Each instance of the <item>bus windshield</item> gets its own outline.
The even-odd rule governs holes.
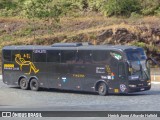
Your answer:
[[[130,69],[131,79],[134,78],[143,80],[148,79],[149,79],[149,68],[147,68],[146,63],[147,57],[143,49],[141,48],[137,49],[126,50],[126,55],[130,65]]]
[[[147,59],[146,54],[145,54],[143,49],[136,49],[134,50],[128,50],[126,51],[127,57],[128,60],[131,61],[142,61]]]

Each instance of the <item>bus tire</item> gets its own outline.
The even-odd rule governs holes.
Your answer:
[[[24,90],[25,90],[29,89],[29,85],[27,79],[25,78],[21,78],[19,84],[20,88]]]
[[[108,91],[108,87],[107,86],[104,82],[100,82],[98,86],[98,94],[102,96],[103,96],[107,95]]]
[[[30,86],[31,90],[36,91],[40,90],[39,89],[39,83],[37,79],[31,79],[30,84]]]

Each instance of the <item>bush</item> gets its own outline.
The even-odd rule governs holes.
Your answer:
[[[142,15],[135,12],[132,12],[130,18],[135,19],[144,17]]]
[[[36,12],[34,13],[36,16],[34,17],[48,17],[49,13],[51,15],[50,13],[55,16],[55,15],[60,14],[64,16],[68,15],[72,16],[75,14],[80,14],[80,13],[88,11],[99,12],[103,13],[106,16],[127,16],[127,17],[131,16],[132,12],[143,15],[153,15],[160,14],[160,0],[0,0],[0,15],[3,16],[19,16],[28,14],[33,15],[33,6]],[[23,11],[24,9],[26,12],[26,8],[28,9],[28,13]],[[53,10],[49,9],[53,7]],[[32,8],[32,9],[30,9],[28,8]]]
[[[126,16],[130,16],[132,12],[139,12],[140,10],[140,5],[138,1],[139,0],[108,0],[108,3],[107,1],[103,8],[103,13],[107,16],[115,16],[113,15],[117,16],[121,16],[119,15]]]
[[[61,6],[57,4],[53,4],[52,6],[51,2],[52,4],[52,0],[34,0],[29,1],[26,1],[24,4],[24,6],[25,16],[32,19],[32,18],[47,19],[54,19],[55,21],[59,21],[59,16],[61,15],[62,11],[62,10]]]
[[[156,14],[156,10],[160,7],[160,0],[141,0],[141,7],[142,5],[141,13],[144,15],[152,15]]]
[[[104,4],[105,3],[107,3],[103,0],[88,0],[89,9],[92,11],[97,11],[95,12],[101,11],[101,9]]]
[[[83,7],[86,7],[79,4],[81,3],[74,3],[70,1],[64,1],[57,4],[58,6],[59,4],[59,8],[61,9],[61,16],[65,16],[68,15],[72,16],[76,13],[77,13],[78,10],[83,9]]]
[[[147,43],[142,42],[136,42],[132,43],[132,45],[144,48],[145,50],[147,45],[145,44]]]
[[[1,0],[0,3],[0,9],[8,9],[6,10],[15,9],[17,7],[17,3],[11,0]]]
[[[146,16],[149,15],[154,15],[156,13],[157,9],[157,7],[155,6],[153,7],[142,9],[142,14]]]
[[[14,16],[15,14],[16,9],[17,5],[17,3],[13,1],[5,0],[1,0],[0,3],[0,16],[6,16],[4,17],[10,16]]]
[[[160,6],[156,11],[155,9],[155,14],[160,16]]]

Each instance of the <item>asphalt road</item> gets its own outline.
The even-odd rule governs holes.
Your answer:
[[[9,108],[11,110],[47,110],[51,111],[49,110],[72,111],[81,111],[79,110],[86,111],[118,111],[160,111],[160,84],[152,84],[152,87],[150,91],[135,93],[127,95],[116,95],[100,96],[96,94],[92,93],[77,92],[67,91],[63,91],[51,89],[52,90],[44,89],[42,90],[37,92],[29,90],[21,90],[20,88],[13,86],[9,86],[3,83],[1,78],[0,80],[0,109],[4,110]]]
[[[37,92],[29,90],[21,90],[20,88],[13,86],[9,86],[3,83],[1,77],[0,80],[0,111],[54,111],[160,111],[160,84],[158,83],[152,83],[152,87],[150,91],[135,93],[127,95],[116,95],[100,96],[94,93],[79,92],[67,91],[63,91],[51,89],[51,90],[44,89],[40,91]],[[106,120],[106,118],[90,117],[82,117],[84,118],[77,117],[71,118],[56,117],[52,118],[36,118],[36,120],[69,120],[78,120],[82,119],[89,120]],[[150,120],[150,118],[136,118],[136,120]],[[117,118],[107,118],[107,120],[117,120]],[[21,120],[21,118],[12,118],[12,120]],[[128,118],[123,118],[119,118],[119,120],[128,120]],[[22,118],[25,120],[30,120],[33,118]],[[152,118],[152,120],[157,120],[160,118]],[[0,118],[0,120],[2,119],[4,120],[8,118]],[[135,120],[135,118],[129,118],[131,120]]]

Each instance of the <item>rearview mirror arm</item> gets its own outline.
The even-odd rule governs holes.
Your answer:
[[[160,67],[160,63],[155,60],[155,59],[151,57],[147,59],[146,62],[150,60],[152,61]]]

